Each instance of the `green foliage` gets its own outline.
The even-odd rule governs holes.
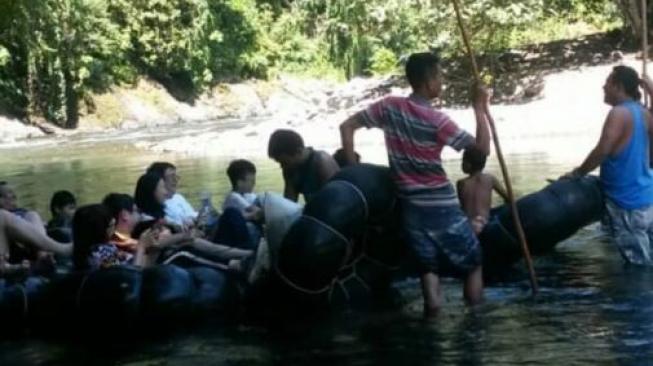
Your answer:
[[[0,113],[9,113],[25,118],[41,116],[67,127],[76,127],[81,101],[88,101],[91,92],[102,92],[116,85],[135,82],[143,75],[159,80],[177,99],[190,100],[217,83],[251,77],[266,78],[285,73],[337,78],[371,74],[386,74],[397,70],[398,60],[415,51],[440,48],[445,56],[460,53],[462,49],[459,33],[450,1],[416,0],[10,0],[0,2]],[[618,25],[621,19],[614,0],[461,0],[476,52],[493,52],[529,43],[569,37]]]
[[[399,63],[397,57],[394,52],[386,48],[381,47],[374,52],[371,59],[371,65],[369,70],[372,74],[376,74],[383,75],[392,73],[396,71]]]

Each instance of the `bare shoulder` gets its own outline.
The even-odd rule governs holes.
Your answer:
[[[610,111],[608,114],[606,123],[607,122],[613,121],[618,122],[622,122],[630,120],[632,118],[629,109],[624,106],[620,105],[618,106],[614,106]]]
[[[320,150],[316,151],[317,155],[315,156],[319,159],[316,159],[321,163],[331,163],[331,162],[335,163],[335,160],[332,155],[327,152],[322,150]]]
[[[482,176],[482,181],[487,184],[493,184],[497,179],[493,174],[487,173],[483,173]]]

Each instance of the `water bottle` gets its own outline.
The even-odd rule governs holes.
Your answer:
[[[217,211],[214,207],[211,200],[211,194],[208,192],[203,192],[201,195],[201,203],[200,208],[198,214],[197,225],[199,229],[205,230],[209,229],[215,225],[218,221],[219,215]]]

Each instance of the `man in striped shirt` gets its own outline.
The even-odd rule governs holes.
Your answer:
[[[483,288],[480,245],[467,218],[461,210],[455,191],[442,166],[441,153],[444,146],[449,146],[458,151],[469,148],[476,149],[488,156],[490,148],[490,135],[486,111],[489,95],[485,88],[477,88],[473,103],[477,127],[475,137],[460,128],[445,114],[431,106],[431,101],[441,95],[442,83],[438,56],[430,53],[418,53],[410,56],[406,65],[406,76],[414,92],[408,97],[386,97],[346,120],[340,127],[343,148],[349,162],[355,162],[354,147],[354,132],[361,127],[383,129],[391,169],[402,205],[402,216],[407,241],[418,261],[424,299],[424,309],[426,317],[436,315],[441,305],[441,297],[439,276],[443,274],[465,277],[464,295],[469,304],[476,304],[482,300]]]

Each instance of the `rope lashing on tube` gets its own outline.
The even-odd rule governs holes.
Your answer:
[[[346,244],[346,253],[341,264],[341,268],[345,268],[351,257],[353,252],[353,245],[351,240],[330,225],[314,217],[306,215],[302,215],[302,218],[311,221],[324,228],[330,232],[341,241]],[[285,276],[277,265],[276,271],[282,281],[294,289],[307,294],[316,295],[323,293],[333,287],[334,283],[338,280],[337,276],[333,279],[331,283],[320,289],[314,290],[298,285]],[[369,205],[362,191],[352,183],[342,180],[335,180],[334,182],[348,187],[356,193],[363,204],[365,216],[365,221],[367,221],[369,217]]]
[[[224,264],[212,261],[193,254],[186,251],[180,251],[175,253],[163,261],[163,264],[174,264],[175,260],[183,258],[188,259],[196,263],[220,270],[228,270],[228,266],[224,265]]]
[[[520,244],[519,240],[511,233],[508,230],[501,222],[501,221],[497,219],[497,225],[504,234],[514,243],[518,245]]]
[[[392,271],[400,269],[400,265],[393,266],[382,262],[381,261],[367,255],[368,240],[368,236],[366,232],[362,240],[362,245],[363,249],[359,257],[353,262],[356,263],[361,259],[365,259],[373,264],[384,269]]]
[[[374,287],[373,283],[368,283],[368,268],[375,272],[380,271],[396,270],[400,266],[393,266],[371,256],[376,250],[370,250],[370,240],[373,236],[369,230],[371,226],[381,231],[390,224],[396,211],[397,201],[393,191],[381,183],[381,194],[388,199],[381,202],[376,195],[371,196],[369,202],[367,194],[377,194],[375,181],[368,180],[380,171],[374,169],[362,187],[346,178],[347,174],[329,181],[330,189],[347,197],[346,204],[355,212],[355,217],[349,219],[347,211],[338,212],[337,218],[327,212],[313,210],[324,205],[322,210],[329,205],[329,195],[322,195],[320,203],[305,211],[298,221],[304,230],[308,229],[312,232],[325,232],[326,245],[340,247],[343,252],[332,259],[334,272],[324,273],[320,281],[304,283],[296,274],[291,276],[284,265],[274,264],[279,280],[294,290],[308,295],[321,295],[328,291],[328,298],[331,299],[335,293],[337,285],[342,288],[347,298],[351,297],[349,293],[352,282],[360,283],[366,291],[371,291]],[[304,240],[314,240],[299,236],[293,236],[295,242],[300,243]],[[310,245],[320,243],[311,241],[306,248],[311,252]],[[310,262],[303,271],[310,270]],[[355,220],[357,224],[353,226],[351,220]],[[358,203],[354,196],[360,197]],[[300,255],[297,251],[294,255]]]
[[[90,274],[86,274],[88,275],[85,275],[77,291],[75,302],[76,306],[77,309],[81,309],[81,299],[82,293],[87,281],[90,276]]]
[[[366,223],[369,218],[369,205],[365,196],[361,190],[356,186],[350,182],[343,180],[335,180],[332,182],[336,182],[340,184],[344,184],[349,187],[353,189],[358,195],[363,203],[365,215],[364,213],[364,220]]]
[[[303,293],[311,295],[318,295],[324,293],[334,286],[333,285],[336,281],[336,279],[332,280],[332,282],[320,289],[316,290],[312,290],[298,285],[293,282],[285,276],[282,272],[277,269],[277,274],[282,281],[287,285],[296,290]]]
[[[320,220],[310,216],[303,215],[302,218],[304,218],[314,222],[319,225],[331,232],[342,241],[348,245],[346,245],[347,251],[345,257],[341,266],[345,265],[349,259],[352,253],[352,244],[350,240],[346,238],[343,234],[339,232],[329,225]],[[276,271],[281,279],[288,285],[296,290],[309,294],[315,295],[320,294],[326,291],[333,286],[333,284],[336,280],[336,278],[329,284],[321,289],[315,290],[308,289],[303,287],[296,284],[285,276],[282,272],[277,265]]]
[[[23,318],[25,319],[27,318],[29,313],[28,309],[29,303],[27,292],[25,286],[21,285],[17,285],[22,294],[23,302],[24,306],[23,307]]]

